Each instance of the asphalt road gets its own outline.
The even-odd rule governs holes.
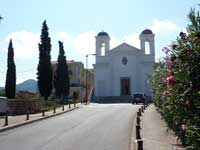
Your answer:
[[[0,133],[0,150],[128,150],[129,148],[132,129],[132,124],[139,106],[128,104],[90,104],[92,105],[85,106],[73,111],[65,113],[65,114],[44,120],[20,127],[7,131]]]

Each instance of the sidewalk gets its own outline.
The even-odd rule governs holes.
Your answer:
[[[172,131],[167,131],[168,128],[167,128],[166,124],[162,118],[159,112],[156,111],[156,108],[152,103],[145,111],[142,115],[141,120],[141,136],[143,140],[144,143],[143,144],[144,150],[183,150],[183,149],[176,146],[175,146],[177,143],[177,139],[175,135],[174,135]]]
[[[41,120],[55,116],[62,114],[75,109],[80,107],[81,104],[79,103],[77,103],[75,108],[73,104],[71,104],[71,108],[69,110],[69,105],[65,105],[64,110],[65,111],[62,111],[62,107],[56,108],[56,113],[53,113],[53,110],[47,111],[45,112],[45,116],[42,116],[42,113],[32,114],[29,115],[29,120],[26,120],[26,115],[10,116],[8,116],[8,125],[6,126],[4,126],[5,122],[5,118],[4,117],[0,117],[0,132],[10,129],[27,124]]]

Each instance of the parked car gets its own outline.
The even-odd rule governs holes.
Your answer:
[[[133,104],[136,103],[134,104],[143,103],[144,105],[145,101],[145,97],[144,93],[134,93],[132,96],[132,104]]]
[[[7,98],[5,97],[0,97],[0,116],[4,116],[6,114],[7,108]]]

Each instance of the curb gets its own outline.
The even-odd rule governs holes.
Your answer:
[[[14,124],[8,125],[9,126],[5,126],[1,128],[0,127],[0,132],[2,132],[12,129],[22,126],[33,123],[39,121],[46,119],[51,118],[55,116],[57,116],[65,113],[68,112],[72,111],[81,107],[79,105],[78,107],[72,108],[68,110],[54,114],[47,116],[42,117],[31,120],[26,121]]]

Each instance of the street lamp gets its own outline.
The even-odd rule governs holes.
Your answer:
[[[3,18],[0,14],[0,23]]]
[[[88,85],[87,77],[88,63],[88,56],[92,56],[91,55],[95,56],[97,54],[87,54],[86,57],[86,70],[85,68],[86,80],[85,78],[86,82],[86,88],[85,99],[85,103],[87,106],[88,97],[88,93],[87,95],[88,91],[87,87]]]

